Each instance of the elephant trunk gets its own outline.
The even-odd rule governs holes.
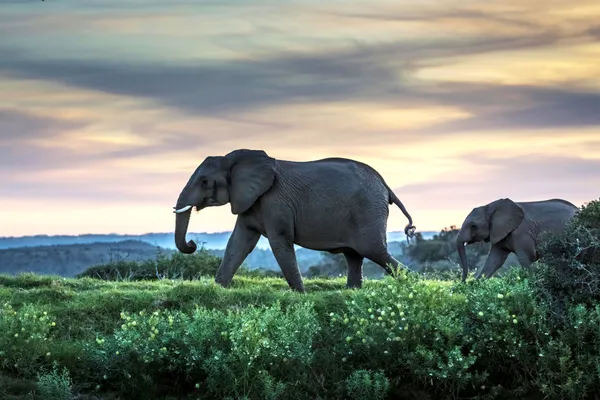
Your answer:
[[[186,236],[190,218],[191,214],[191,209],[182,212],[178,212],[176,215],[175,239],[175,243],[178,250],[183,253],[188,254],[194,253],[196,251],[197,247],[196,243],[192,240],[186,242]]]
[[[457,239],[456,243],[457,247],[457,251],[460,259],[460,262],[462,270],[462,282],[465,282],[468,274],[469,268],[466,255],[466,250],[465,248],[466,242],[462,240],[458,239]]]

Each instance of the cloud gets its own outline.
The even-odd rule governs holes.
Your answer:
[[[450,210],[460,210],[468,212],[473,208],[502,197],[507,197],[517,201],[529,201],[553,198],[563,198],[579,206],[584,202],[600,197],[600,192],[594,193],[594,188],[600,187],[600,159],[581,159],[567,156],[561,157],[548,157],[540,156],[495,158],[482,156],[478,154],[470,154],[463,157],[467,165],[472,165],[476,168],[486,168],[482,172],[466,170],[462,173],[449,174],[434,181],[401,186],[393,189],[400,195],[423,210],[438,207]]]
[[[32,200],[38,199],[45,202],[62,201],[68,203],[75,203],[93,206],[129,204],[142,204],[151,205],[164,204],[168,207],[175,202],[178,192],[185,183],[186,176],[176,173],[165,172],[161,173],[140,173],[133,171],[120,171],[116,169],[105,171],[94,169],[88,169],[69,173],[61,173],[52,179],[16,180],[0,187],[0,198],[11,200],[27,199]]]
[[[471,117],[449,122],[444,122],[437,127],[428,127],[424,129],[428,132],[438,132],[442,133],[506,129],[541,129],[567,127],[579,127],[600,126],[600,92],[595,92],[564,88],[552,88],[518,85],[506,85],[454,83],[438,86],[434,92],[424,95],[442,103],[457,105],[471,113]]]
[[[393,7],[383,12],[378,10],[358,11],[349,11],[349,12],[337,10],[329,12],[329,14],[345,18],[370,20],[390,22],[425,22],[435,24],[447,24],[451,21],[456,21],[463,24],[466,23],[471,25],[496,23],[510,27],[522,28],[527,30],[544,28],[542,24],[527,20],[528,15],[523,13],[507,13],[487,11],[480,9],[474,9],[454,7],[435,9],[428,8],[423,10],[413,7],[402,6],[398,9]]]
[[[66,151],[49,148],[42,146],[37,142],[41,140],[53,138],[67,131],[79,129],[85,127],[88,121],[69,121],[40,116],[17,110],[2,107],[0,111],[0,176],[4,181],[17,179],[16,172],[38,171],[47,168],[57,168],[69,166],[75,161],[79,159],[77,155]]]
[[[38,115],[20,110],[9,108],[0,108],[0,144],[14,143],[15,139],[26,140],[42,138],[54,135],[69,130],[81,128],[85,126],[87,122],[68,121],[56,119]]]
[[[522,37],[477,38],[461,40],[440,40],[433,43],[403,42],[363,44],[331,50],[317,50],[311,54],[286,52],[282,51],[275,55],[217,62],[168,64],[151,62],[120,63],[116,60],[96,59],[85,60],[77,58],[45,59],[43,55],[8,48],[2,49],[6,56],[0,62],[0,72],[15,78],[41,79],[54,81],[73,86],[115,94],[150,99],[161,104],[195,113],[231,112],[285,103],[336,101],[367,101],[380,102],[419,98],[410,81],[411,64],[426,60],[470,54],[477,54],[505,49],[533,47],[554,42],[558,37],[550,32]]]

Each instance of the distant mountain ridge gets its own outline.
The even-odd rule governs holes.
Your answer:
[[[138,235],[106,234],[59,235],[38,235],[15,237],[0,237],[0,249],[6,249],[24,247],[101,243],[113,243],[133,240],[147,243],[153,246],[158,246],[167,249],[175,249],[173,232],[165,232],[163,233],[147,233]],[[232,231],[208,233],[207,232],[195,233],[192,232],[188,233],[187,238],[197,241],[199,245],[203,242],[206,249],[224,250]],[[398,231],[387,232],[387,238],[388,242],[405,242],[406,238],[404,232]],[[269,245],[266,238],[262,237],[256,246],[261,249],[269,249]],[[428,239],[438,232],[430,231],[420,232],[424,239]]]
[[[24,272],[32,272],[44,274],[56,274],[67,277],[75,275],[94,265],[120,259],[139,261],[156,257],[159,252],[167,253],[177,251],[175,247],[173,233],[149,233],[137,235],[105,234],[59,235],[38,235],[18,237],[0,237],[0,273],[14,274]],[[257,246],[246,258],[245,263],[250,269],[263,268],[275,270],[279,268],[266,238],[261,237]],[[212,233],[188,233],[187,238],[195,240],[212,254],[222,257],[231,231]],[[298,263],[303,271],[323,261],[323,253],[295,246]],[[400,242],[405,242],[406,238],[403,232],[389,232],[387,235],[390,252],[397,254],[402,252]],[[432,237],[437,232],[421,232],[425,239]]]
[[[66,277],[72,277],[93,266],[119,260],[139,261],[153,259],[160,253],[167,254],[176,252],[177,250],[165,248],[138,240],[127,239],[107,242],[98,241],[87,243],[81,243],[23,246],[0,249],[0,274],[7,274],[12,275],[25,272],[32,272],[40,274],[55,274]],[[279,270],[279,266],[270,249],[255,248],[246,258],[245,263],[250,269],[261,268],[273,270]],[[312,266],[320,264],[324,261],[322,252],[297,247],[296,254],[297,260],[303,274]],[[392,254],[402,254],[402,249],[400,243],[392,240],[389,244],[389,249]],[[207,247],[208,252],[222,258],[224,249],[212,249]]]
[[[48,245],[38,246],[25,246],[6,249],[0,249],[0,273],[12,275],[25,272],[31,272],[39,274],[54,274],[66,277],[72,277],[92,266],[119,260],[140,261],[154,258],[158,255],[161,248],[139,241],[126,240],[117,242],[105,242]],[[162,249],[163,254],[171,251]]]

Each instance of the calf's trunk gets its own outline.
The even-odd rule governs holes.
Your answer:
[[[457,243],[457,250],[460,260],[460,262],[462,270],[462,282],[465,282],[468,274],[469,268],[466,255],[466,250],[465,248],[466,242],[461,240],[457,240],[456,245]]]

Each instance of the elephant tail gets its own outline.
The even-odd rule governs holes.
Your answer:
[[[408,212],[403,204],[391,189],[388,186],[389,200],[389,204],[394,204],[399,207],[402,212],[406,217],[408,219],[408,223],[405,227],[404,231],[407,237],[408,238],[414,236],[415,229],[417,228],[413,225],[413,221],[411,216]]]

